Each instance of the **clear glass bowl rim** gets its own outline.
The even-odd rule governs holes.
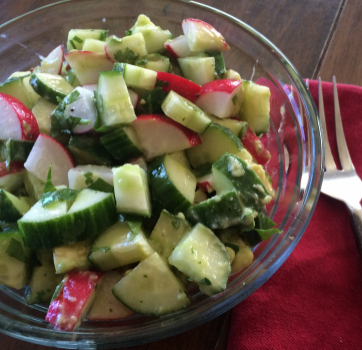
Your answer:
[[[306,117],[312,130],[310,134],[313,149],[317,149],[320,155],[320,162],[316,162],[313,158],[311,162],[310,176],[304,200],[296,217],[297,219],[313,191],[314,200],[308,217],[300,230],[286,250],[255,280],[249,285],[245,287],[239,285],[231,290],[232,294],[226,292],[219,298],[212,299],[203,309],[190,315],[186,314],[178,318],[177,323],[169,321],[162,325],[162,332],[159,332],[156,322],[143,331],[143,338],[148,340],[134,339],[117,333],[113,335],[108,334],[104,339],[99,338],[90,340],[73,341],[61,335],[69,334],[57,330],[31,327],[25,323],[10,319],[0,314],[0,332],[21,340],[41,345],[72,349],[99,349],[114,348],[140,344],[146,342],[150,342],[181,333],[213,319],[232,308],[251,294],[269,279],[279,268],[290,255],[301,238],[312,216],[319,197],[324,171],[323,167],[324,161],[324,149],[323,134],[317,109],[306,85],[297,70],[285,55],[270,41],[263,35],[244,22],[229,14],[208,5],[188,0],[169,0],[175,2],[192,4],[222,16],[246,30],[264,45],[269,48],[288,74],[303,99],[306,106]],[[64,0],[43,6],[23,14],[0,25],[0,30],[12,23],[35,12],[51,7],[70,2],[74,2],[78,0]],[[75,330],[72,335],[85,336],[90,333]],[[10,321],[12,326],[10,331],[6,328]],[[319,182],[315,184],[315,179],[319,177]],[[311,152],[314,158],[315,152]],[[43,334],[47,333],[46,339]]]

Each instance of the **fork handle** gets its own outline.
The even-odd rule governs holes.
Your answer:
[[[353,230],[358,249],[361,256],[362,258],[362,209],[360,205],[357,206],[359,207],[355,207],[349,206],[348,207],[351,213],[351,217],[353,222]]]

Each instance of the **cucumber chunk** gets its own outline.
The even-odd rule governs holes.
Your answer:
[[[84,41],[82,50],[85,51],[97,52],[101,53],[105,53],[105,42],[100,40],[89,38],[88,38],[84,40]]]
[[[97,87],[96,100],[97,107],[102,124],[106,126],[117,126],[130,124],[136,117],[125,82],[121,72],[113,71],[106,71],[100,73]]]
[[[194,104],[186,99],[175,92],[171,90],[162,104],[161,107],[165,114],[172,119],[190,129],[194,131],[202,134],[209,127],[212,122],[208,116],[198,107]]]
[[[172,157],[167,154],[158,158],[151,163],[148,171],[151,191],[153,200],[159,202],[162,206],[164,208],[172,213],[176,214],[179,212],[186,211],[192,204],[194,200],[196,185],[196,178],[190,170]]]
[[[171,64],[169,58],[161,55],[159,54],[151,54],[146,56],[145,56],[138,60],[135,64],[138,66],[155,71],[166,72],[170,72],[171,70]]]
[[[115,63],[113,69],[114,71],[118,71],[122,72],[127,87],[138,89],[151,90],[154,88],[157,80],[157,72],[153,71],[152,70],[129,64],[121,63]]]
[[[71,93],[74,89],[62,76],[45,73],[31,73],[30,84],[36,93],[50,102],[54,104],[59,104],[58,98],[62,99]]]
[[[34,104],[30,97],[28,92],[25,88],[23,82],[23,81],[27,75],[23,76],[12,77],[8,79],[1,84],[0,85],[0,93],[4,93],[10,95],[14,97],[24,104],[27,108],[31,109],[32,108]],[[29,74],[30,76],[30,71]]]
[[[8,222],[14,222],[19,219],[30,209],[30,205],[26,201],[22,201],[16,197],[12,194],[0,188],[0,220],[4,220]]]
[[[103,233],[96,239],[89,251],[88,260],[99,270],[106,271],[137,262],[142,261],[154,252],[143,232],[139,230],[132,229],[127,222],[118,222]]]
[[[236,191],[235,190],[219,195],[215,196],[188,209],[186,213],[186,217],[191,223],[195,224],[199,222],[212,229],[221,229],[240,224],[243,222],[244,212],[243,204],[242,204]]]
[[[204,134],[200,135],[202,144],[186,150],[186,155],[192,166],[196,168],[205,163],[213,163],[218,159],[226,152],[234,154],[244,159],[252,160],[252,157],[246,149],[244,149],[240,139],[236,136],[226,127],[220,124],[213,123],[205,132]]]
[[[85,40],[89,38],[104,41],[106,40],[108,34],[108,30],[98,29],[71,29],[68,34],[67,49],[68,52],[72,50],[82,50],[84,43]]]
[[[83,166],[78,166],[69,170],[68,175],[69,184],[69,188],[79,190],[90,186],[95,183],[98,179],[102,179],[108,184],[113,187],[113,174],[111,168],[105,166],[89,165],[81,165]]]
[[[116,130],[100,138],[100,141],[103,145],[113,157],[121,162],[125,162],[132,159],[142,156],[141,148],[139,140],[137,135],[132,127],[124,127]]]
[[[178,61],[180,67],[183,75],[185,78],[190,80],[199,85],[202,85],[211,81],[215,80],[215,57],[188,57],[186,58],[179,58]]]
[[[151,54],[164,51],[164,43],[173,37],[170,31],[166,30],[163,30],[159,27],[148,25],[141,26],[137,26],[132,30],[132,34],[135,35],[138,33],[143,35],[146,45],[147,52]]]
[[[190,301],[184,291],[182,284],[173,274],[163,259],[156,253],[155,253],[143,261],[117,284],[112,290],[114,296],[130,309],[141,314],[158,316],[174,312],[184,308],[189,305]]]
[[[51,121],[50,116],[57,106],[43,98],[40,98],[33,108],[32,111],[33,114],[37,120],[39,128],[39,132],[50,136],[51,134]]]
[[[213,232],[202,224],[198,224],[187,234],[185,235],[177,245],[169,258],[169,263],[188,276],[199,285],[200,290],[205,294],[211,296],[225,290],[229,275],[231,271],[230,262],[230,258],[224,246]]]
[[[15,161],[19,161],[24,162],[26,161],[31,150],[34,144],[34,142],[33,141],[29,141],[9,139],[8,141],[1,142],[0,151],[2,160],[0,161],[7,161],[8,165],[11,162]]]
[[[147,173],[137,165],[125,164],[125,165],[112,169],[114,178],[114,184],[117,209],[118,213],[126,213],[139,215],[147,217],[151,217],[151,206],[149,188],[148,189]]]
[[[168,262],[168,259],[176,245],[187,232],[191,230],[191,228],[187,221],[177,216],[172,215],[167,210],[163,210],[149,238],[149,241],[154,250],[163,258]]]
[[[212,121],[215,124],[219,124],[224,126],[232,131],[234,135],[240,137],[240,135],[244,135],[246,131],[248,126],[248,123],[244,121],[234,119],[226,118],[221,119],[210,115],[209,117]]]
[[[226,153],[218,159],[212,166],[212,171],[214,179],[214,183],[217,194],[221,194],[231,190],[236,189],[245,206],[257,211],[259,211],[263,208],[265,204],[269,203],[272,199],[260,179],[251,166],[241,159],[236,156],[229,153]]]

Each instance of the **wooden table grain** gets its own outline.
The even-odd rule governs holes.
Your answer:
[[[205,0],[201,2],[227,12],[244,21],[259,31],[267,37],[292,61],[303,77],[316,78],[320,75],[323,80],[331,81],[333,74],[337,77],[339,83],[362,85],[362,65],[359,60],[362,55],[362,41],[361,37],[362,27],[361,15],[362,11],[362,2],[358,0],[306,0],[302,1],[288,0]],[[128,348],[128,350],[203,350],[226,350],[231,312],[229,312],[203,325],[182,334],[149,344]],[[55,2],[51,0],[28,0],[24,1],[0,0],[0,24],[24,13],[45,5]],[[26,343],[0,334],[0,350],[44,350],[48,347]]]

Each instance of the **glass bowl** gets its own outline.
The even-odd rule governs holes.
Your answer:
[[[68,333],[55,330],[45,320],[46,307],[39,305],[28,306],[24,303],[21,292],[0,286],[0,331],[16,338],[43,345],[74,349],[116,348],[149,342],[180,333],[206,322],[225,312],[246,298],[272,276],[292,252],[308,225],[319,195],[323,171],[322,133],[314,103],[300,75],[286,57],[267,39],[248,25],[232,16],[200,3],[185,1],[142,0],[132,2],[125,0],[76,0],[56,3],[25,14],[0,26],[0,81],[4,81],[12,72],[26,70],[37,65],[40,59],[61,43],[65,45],[68,31],[73,28],[98,28],[109,29],[109,33],[122,37],[125,31],[131,27],[140,13],[146,14],[158,25],[169,30],[176,36],[182,34],[181,23],[184,18],[192,17],[207,21],[223,34],[232,49],[224,54],[227,67],[238,71],[244,79],[256,81],[271,88],[271,130],[263,140],[272,154],[272,158],[266,166],[277,192],[275,199],[266,209],[283,233],[258,245],[254,250],[255,259],[251,266],[230,278],[226,291],[213,297],[206,297],[198,293],[193,294],[191,306],[179,312],[162,317],[149,317],[135,316],[128,319],[110,322],[83,322],[80,328]]]

